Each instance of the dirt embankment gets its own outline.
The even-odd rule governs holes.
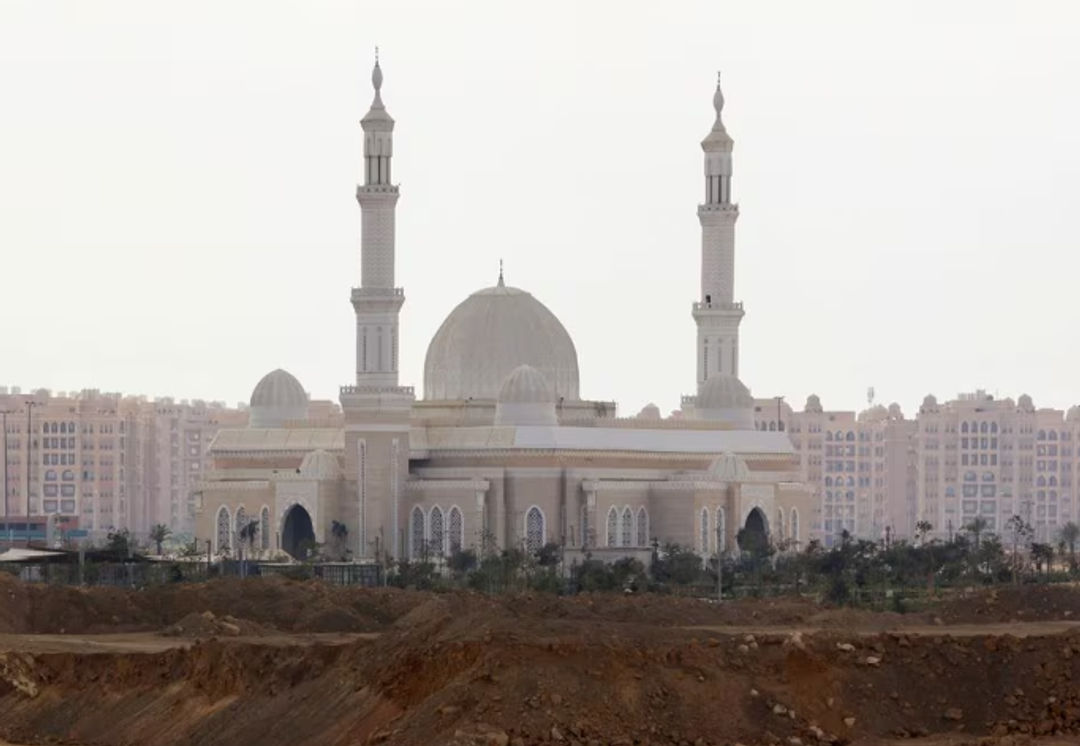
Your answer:
[[[1080,630],[1021,638],[999,634],[949,636],[949,622],[1067,619],[1080,604],[1080,593],[1072,589],[1010,589],[945,600],[924,614],[898,617],[901,623],[940,625],[940,634],[876,631],[897,624],[897,616],[825,610],[808,601],[749,601],[716,606],[685,599],[596,595],[562,599],[536,594],[508,597],[344,589],[278,580],[241,583],[231,581],[139,592],[88,591],[0,584],[0,594],[28,605],[0,604],[0,622],[26,631],[100,631],[99,625],[144,629],[176,624],[194,638],[216,637],[188,648],[141,654],[0,653],[0,735],[18,743],[137,744],[363,744],[485,746],[640,744],[680,746],[921,743],[927,746],[1052,744],[1051,737],[1080,743]],[[270,645],[220,632],[222,623],[252,630],[308,630],[320,624],[381,630],[379,638],[338,645]],[[825,630],[811,634],[780,632],[778,627]],[[754,632],[723,632],[729,626],[754,627]],[[708,631],[685,629],[694,624],[714,626]]]

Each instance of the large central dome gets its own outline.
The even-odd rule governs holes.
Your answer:
[[[427,353],[424,372],[424,397],[428,400],[496,399],[507,376],[519,366],[527,365],[540,371],[552,385],[557,399],[574,400],[579,399],[579,376],[576,349],[569,335],[556,316],[530,294],[520,289],[505,286],[500,278],[500,284],[472,294],[456,307],[445,320],[431,341]]]

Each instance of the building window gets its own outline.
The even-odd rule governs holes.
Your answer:
[[[419,559],[424,555],[425,523],[423,510],[419,506],[415,506],[412,511],[410,525],[410,541],[411,555],[413,559]]]
[[[430,529],[430,547],[433,553],[441,556],[444,551],[444,527],[442,510],[437,506],[431,509],[429,521]]]
[[[260,520],[260,548],[265,551],[269,549],[270,521],[270,512],[268,508],[264,506],[261,511]]]
[[[708,511],[706,508],[702,508],[700,515],[700,549],[703,555],[707,555],[709,551],[709,520]]]
[[[646,508],[642,507],[638,509],[637,520],[637,546],[644,547],[648,545],[648,517]]]
[[[726,551],[726,518],[724,509],[721,507],[716,508],[716,525],[717,529],[718,551],[722,552]]]
[[[228,552],[230,543],[229,539],[231,523],[229,512],[225,506],[220,506],[217,517],[216,548],[218,554],[223,554]]]
[[[241,506],[236,510],[235,521],[235,532],[237,544],[241,546],[244,542],[244,539],[242,539],[243,533],[247,526],[247,519],[246,512],[243,506]]]
[[[794,506],[791,510],[790,519],[790,538],[797,544],[799,541],[800,533],[799,516],[798,511]]]
[[[618,520],[616,507],[612,506],[608,511],[607,522],[606,545],[610,547],[618,546],[618,528],[617,524]]]
[[[621,540],[620,545],[624,547],[632,546],[633,530],[632,524],[633,520],[633,515],[629,506],[625,506],[622,513],[621,526]]]
[[[461,551],[464,543],[463,536],[463,518],[461,510],[456,506],[451,508],[449,516],[449,535],[448,540],[449,546],[449,550],[451,554]]]
[[[526,548],[528,552],[533,553],[537,552],[544,546],[545,540],[545,520],[542,512],[537,506],[533,506],[526,512],[525,523],[525,528]]]

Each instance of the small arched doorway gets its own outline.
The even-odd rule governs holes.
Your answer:
[[[293,505],[287,512],[283,523],[281,545],[283,550],[295,559],[302,560],[306,559],[309,552],[313,550],[315,543],[315,536],[311,518],[307,510],[300,505]]]
[[[754,507],[747,516],[743,527],[739,532],[737,538],[738,546],[741,551],[763,555],[767,553],[769,545],[769,534],[765,516],[760,508]]]

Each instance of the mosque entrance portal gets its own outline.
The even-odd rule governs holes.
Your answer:
[[[763,554],[768,550],[769,540],[766,518],[760,508],[754,508],[747,516],[743,528],[739,531],[737,539],[740,550],[754,554]]]
[[[283,526],[281,544],[283,550],[297,560],[304,560],[315,547],[315,536],[311,518],[307,510],[299,505],[294,505],[287,512]]]

